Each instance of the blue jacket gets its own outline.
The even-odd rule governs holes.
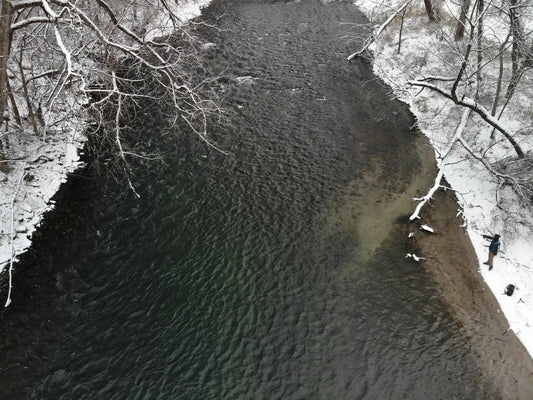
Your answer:
[[[500,244],[499,238],[497,239],[493,239],[490,244],[489,247],[489,251],[496,255],[498,252]]]

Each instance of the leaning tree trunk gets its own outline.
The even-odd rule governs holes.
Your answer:
[[[477,36],[477,58],[476,79],[477,83],[476,94],[476,98],[477,98],[482,78],[481,75],[481,71],[483,59],[483,46],[484,24],[484,0],[478,0],[477,19],[478,17]]]
[[[465,30],[465,26],[467,19],[468,12],[470,8],[471,2],[471,0],[464,0],[461,4],[461,10],[459,18],[457,24],[455,34],[455,40],[458,41],[463,39]]]
[[[433,22],[439,22],[439,16],[437,10],[433,4],[434,0],[424,0],[425,8],[426,8],[426,12],[430,21]]]
[[[517,0],[510,0],[510,10],[509,14],[510,18],[510,27],[512,35],[512,41],[511,58],[512,62],[511,73],[511,78],[506,93],[505,98],[510,99],[513,95],[522,74],[520,66],[520,61],[523,55],[524,39],[524,34],[520,17],[520,11],[518,8],[518,4]]]

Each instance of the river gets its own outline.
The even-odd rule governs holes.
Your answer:
[[[216,1],[204,12],[204,19],[215,27],[199,31],[214,46],[205,54],[207,71],[222,77],[216,88],[231,121],[215,128],[213,137],[227,156],[187,134],[167,149],[166,163],[140,163],[133,180],[141,199],[109,178],[96,178],[89,172],[71,178],[58,195],[56,207],[37,234],[34,246],[18,264],[12,305],[3,315],[0,396],[7,399],[378,399],[490,399],[495,389],[481,377],[467,338],[438,295],[429,276],[406,256],[406,226],[403,222],[414,206],[410,199],[432,182],[433,160],[423,137],[413,128],[414,120],[404,105],[390,98],[390,92],[372,73],[371,66],[363,59],[350,64],[343,60],[363,39],[346,39],[346,33],[358,29],[346,24],[364,20],[350,1]],[[164,128],[155,113],[146,112],[144,124],[137,129],[144,135],[157,137]]]

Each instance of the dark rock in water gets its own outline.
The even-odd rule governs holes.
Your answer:
[[[404,215],[397,218],[396,223],[401,224],[408,224],[410,222],[409,215]]]

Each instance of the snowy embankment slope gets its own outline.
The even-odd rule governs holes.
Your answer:
[[[444,176],[457,195],[467,232],[478,256],[480,272],[497,299],[512,329],[532,356],[533,352],[533,219],[530,207],[520,206],[517,197],[510,189],[500,186],[497,180],[480,161],[471,156],[465,146],[483,155],[488,163],[492,164],[513,155],[513,151],[497,131],[495,140],[490,138],[492,129],[478,118],[471,116],[463,132],[464,145],[458,142],[453,145],[448,155],[444,157],[459,126],[464,109],[435,92],[408,85],[409,80],[420,79],[426,76],[455,76],[459,67],[450,66],[445,60],[454,49],[444,48],[453,41],[446,41],[428,22],[421,2],[417,2],[418,11],[412,9],[404,21],[401,50],[398,55],[399,22],[386,28],[370,49],[375,57],[373,67],[375,73],[391,86],[395,96],[409,105],[418,122],[419,128],[429,139],[434,149],[439,167],[443,170]],[[529,89],[515,94],[514,100],[508,107],[501,121],[514,132],[524,151],[529,153],[533,148],[533,138],[521,133],[530,124],[533,90]],[[375,19],[378,26],[406,1],[393,1],[357,0],[354,4],[371,20]],[[494,262],[494,269],[490,271],[483,262],[487,260],[489,242],[481,235],[497,233],[502,236],[502,246]],[[516,290],[512,296],[504,295],[507,284],[516,284]],[[483,82],[494,82],[495,76],[485,76]],[[493,84],[485,93],[489,100],[494,88]],[[498,72],[488,68],[483,71],[488,74]],[[497,208],[497,200],[505,206]]]
[[[8,130],[4,131],[4,124],[0,136],[5,147],[3,151],[6,158],[0,171],[0,273],[10,272],[14,262],[18,261],[18,256],[30,247],[32,235],[41,222],[45,212],[53,208],[52,198],[69,175],[81,166],[78,153],[82,149],[85,142],[84,131],[86,122],[83,118],[81,104],[73,95],[64,94],[63,99],[66,109],[74,111],[79,117],[57,124],[54,129],[42,135],[35,135],[31,128],[23,131],[10,125]],[[174,12],[183,23],[200,15],[201,9],[209,4],[211,0],[192,0],[179,3],[168,2],[175,5]],[[173,25],[170,19],[161,15],[155,19],[149,32],[150,37],[162,36],[172,33]],[[11,301],[7,298],[6,307]],[[9,170],[3,174],[2,169]],[[62,116],[51,116],[56,119]]]

